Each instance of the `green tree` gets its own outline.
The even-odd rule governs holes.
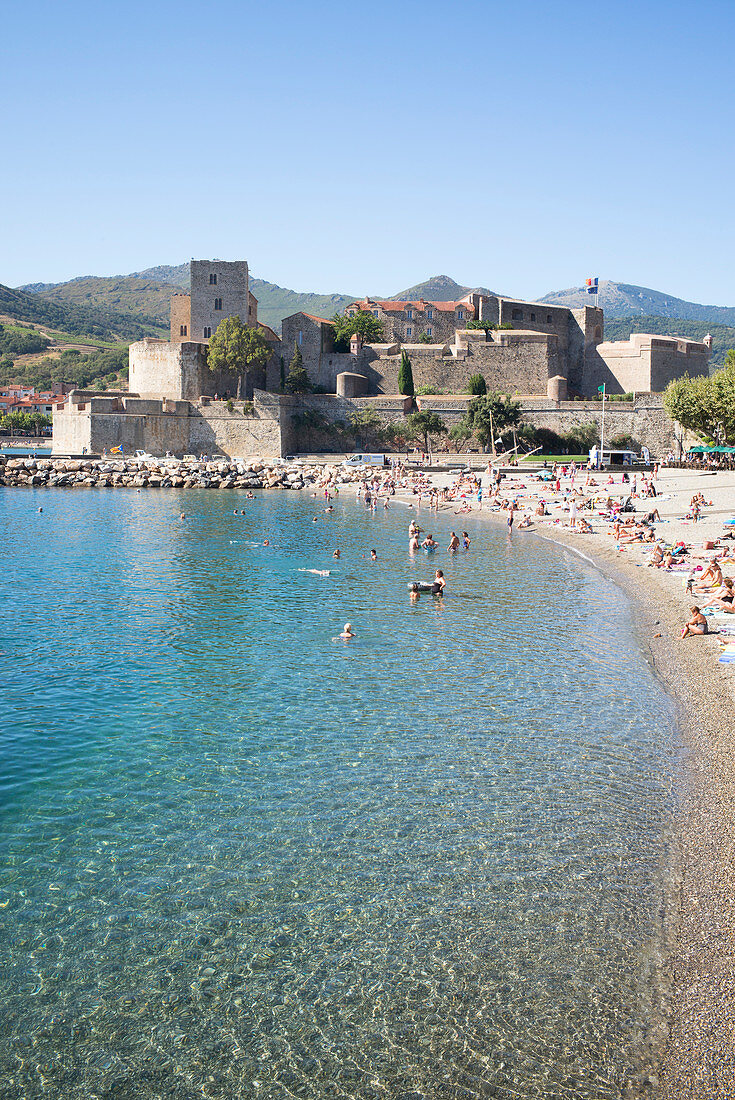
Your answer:
[[[271,356],[272,350],[265,338],[259,330],[245,325],[238,316],[232,315],[222,320],[210,341],[207,362],[210,370],[237,374],[238,378],[237,396],[240,396],[243,380],[248,370],[264,368]]]
[[[376,411],[369,407],[355,409],[350,415],[349,422],[356,435],[362,442],[363,449],[368,450],[370,438],[380,438],[382,434],[382,423]]]
[[[361,337],[363,344],[378,343],[384,339],[384,330],[382,322],[370,312],[365,310],[357,310],[353,316],[349,316],[342,314],[335,314],[331,322],[334,327],[335,334],[334,341],[334,350],[340,352],[348,352],[351,337],[357,333]]]
[[[284,356],[280,355],[280,387],[281,391],[285,391],[286,377],[285,365],[285,361]]]
[[[405,349],[401,353],[401,359],[398,374],[398,389],[400,394],[413,397],[415,392],[411,361]]]
[[[700,434],[710,436],[717,419],[714,402],[713,377],[691,379],[687,375],[670,383],[664,393],[663,402],[666,412],[686,429]],[[722,370],[734,369],[726,367]]]
[[[487,386],[483,375],[479,373],[471,376],[468,381],[468,390],[469,394],[477,396],[485,395],[487,392]]]
[[[466,447],[467,443],[472,436],[472,432],[465,422],[464,418],[453,426],[449,432],[449,439],[458,451]]]
[[[303,359],[299,348],[296,342],[294,344],[294,354],[290,362],[288,374],[286,378],[285,385],[286,392],[293,394],[302,394],[311,392],[312,388],[306,369],[303,366]]]
[[[483,447],[487,447],[493,443],[493,437],[498,438],[505,429],[520,426],[522,415],[522,407],[520,402],[508,396],[495,393],[476,396],[469,402],[467,410],[462,422],[478,440]]]
[[[447,433],[447,428],[445,424],[437,414],[429,410],[412,412],[405,419],[405,423],[409,437],[423,441],[424,451],[428,453],[430,449],[429,440],[430,435],[439,435]]]

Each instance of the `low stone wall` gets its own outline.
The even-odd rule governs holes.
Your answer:
[[[661,395],[654,394],[641,396],[632,402],[605,402],[605,439],[609,440],[620,434],[629,434],[650,450],[654,456],[663,456],[670,450],[677,451],[677,426],[664,411]],[[523,402],[524,419],[536,427],[549,429],[560,434],[592,422],[600,426],[602,415],[602,403],[598,401],[554,403],[544,399],[525,398]]]
[[[629,434],[658,457],[672,450],[677,453],[677,425],[664,412],[661,395],[642,395],[633,402],[605,402],[605,438],[609,440],[619,434]],[[309,395],[299,399],[294,413],[315,412],[328,421],[348,423],[352,413],[359,408],[372,408],[384,424],[401,422],[410,406],[402,395],[367,397],[349,400],[335,395]],[[602,403],[598,401],[568,401],[557,403],[544,397],[522,397],[523,419],[535,427],[548,429],[560,434],[593,422],[601,426]],[[463,418],[471,397],[448,395],[419,397],[415,401],[420,409],[436,412],[450,429]],[[297,426],[293,450],[300,452],[311,452],[314,434]]]

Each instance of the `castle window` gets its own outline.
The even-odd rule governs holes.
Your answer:
[[[431,336],[433,332],[432,326],[427,326],[426,333],[427,331],[427,335]]]
[[[551,325],[552,321],[552,316],[551,314],[547,314],[546,319],[546,323]]]
[[[221,311],[222,309],[222,299],[220,298],[216,298],[214,302],[214,310],[217,311]]]
[[[428,308],[426,312],[426,316],[428,320],[432,320],[433,318],[433,310],[432,308]]]
[[[602,340],[602,330],[601,326],[596,326],[594,330],[594,340]]]
[[[536,315],[535,312],[531,312],[530,318],[533,323],[536,319]]]
[[[204,327],[203,332],[203,336],[206,340],[207,339],[211,338],[211,327]]]
[[[374,316],[377,318],[379,315],[379,311],[376,309],[375,309],[372,311]]]
[[[407,308],[406,312],[406,316],[408,320],[412,320],[413,312],[412,308]]]
[[[187,331],[187,325],[181,325],[180,328],[180,336],[185,336],[188,334]]]
[[[512,310],[512,320],[523,320],[523,311],[517,307]]]
[[[217,274],[215,273],[210,273],[209,278],[209,284],[212,285],[216,285],[217,283]]]
[[[406,333],[408,337],[412,336],[412,326],[407,326],[406,331]]]
[[[457,316],[458,320],[463,320],[464,318],[464,310],[460,308],[457,312]]]
[[[299,330],[298,337],[298,343],[300,346],[303,345],[303,330]]]

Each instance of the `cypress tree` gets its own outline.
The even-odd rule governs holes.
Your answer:
[[[401,361],[398,374],[398,385],[399,393],[406,396],[414,397],[414,384],[410,360],[404,348],[401,354]]]

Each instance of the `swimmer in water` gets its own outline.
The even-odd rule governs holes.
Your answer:
[[[328,514],[333,512],[333,508],[331,505],[324,509],[324,512]]]
[[[446,582],[442,569],[436,569],[435,578],[432,587],[432,594],[442,596],[446,586]]]
[[[266,538],[263,542],[263,546],[265,547],[269,547],[270,546],[270,542],[269,539]]]
[[[43,512],[43,508],[41,507],[38,508],[38,513],[42,513]]]
[[[409,552],[413,553],[419,549],[418,533],[413,533],[410,539],[409,544]]]
[[[429,534],[426,538],[421,545],[423,549],[427,550],[431,550],[437,548],[438,544],[434,539],[433,541],[433,535]]]
[[[370,556],[372,561],[376,561],[377,559],[376,549],[372,549],[370,553]]]
[[[469,548],[471,540],[470,539],[467,532],[463,530],[463,538],[462,542],[464,551],[467,551]]]
[[[340,558],[340,551],[338,547],[333,553],[333,558],[338,559]]]
[[[418,584],[414,582],[411,586],[410,593],[410,597],[412,604],[418,601],[420,594],[420,590]]]
[[[183,511],[180,515],[180,520],[184,520],[186,517],[186,515]]]
[[[452,530],[450,541],[447,549],[449,553],[450,552],[456,552],[460,545],[459,540],[455,532]]]
[[[343,631],[339,636],[340,638],[345,639],[350,639],[356,636],[352,628],[352,626],[349,622],[345,624]]]

